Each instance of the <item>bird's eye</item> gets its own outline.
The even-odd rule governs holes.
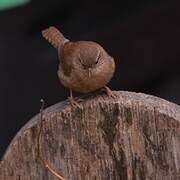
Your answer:
[[[95,64],[98,64],[100,57],[100,51],[99,53],[96,60]]]
[[[98,58],[95,63],[96,64],[98,64],[99,60]]]

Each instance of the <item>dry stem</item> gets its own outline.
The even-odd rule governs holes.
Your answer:
[[[41,100],[42,105],[40,111],[40,127],[37,138],[37,142],[38,156],[41,162],[46,169],[52,174],[56,177],[61,180],[65,180],[66,179],[61,176],[61,175],[56,172],[55,172],[54,168],[52,168],[44,158],[43,155],[41,145],[41,135],[43,123],[43,115],[44,103],[45,105],[44,100]]]

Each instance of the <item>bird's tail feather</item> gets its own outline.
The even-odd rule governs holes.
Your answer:
[[[42,31],[42,34],[45,39],[55,48],[58,49],[60,45],[64,43],[66,41],[68,40],[63,36],[63,35],[57,28],[53,27],[50,27]]]

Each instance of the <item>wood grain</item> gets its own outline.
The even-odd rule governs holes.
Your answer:
[[[180,107],[174,104],[153,96],[137,93],[119,91],[115,92],[118,98],[109,98],[104,94],[96,94],[83,97],[83,102],[80,103],[82,108],[71,108],[66,101],[57,104],[44,110],[44,116],[42,140],[43,153],[47,161],[68,180],[163,180],[176,180],[180,179]],[[46,171],[37,158],[37,135],[39,124],[39,114],[23,127],[12,141],[0,163],[0,180],[52,180],[57,179]]]

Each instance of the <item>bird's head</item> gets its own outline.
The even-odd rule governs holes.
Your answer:
[[[88,76],[91,76],[92,72],[95,71],[97,70],[95,69],[101,69],[101,65],[103,68],[103,65],[105,61],[109,61],[109,59],[112,59],[102,47],[97,43],[89,41],[78,41],[80,42],[75,42],[77,43],[78,51],[77,56],[78,54],[78,62],[84,70],[86,70],[88,74]]]

